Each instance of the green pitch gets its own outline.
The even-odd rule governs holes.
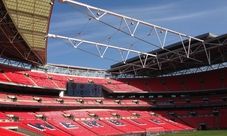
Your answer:
[[[164,134],[158,136],[227,136],[227,130],[214,130],[210,131],[206,130],[208,131],[196,131],[183,133],[171,134]]]

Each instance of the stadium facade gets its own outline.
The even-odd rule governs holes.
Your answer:
[[[90,11],[90,17],[100,21],[103,16],[107,15],[120,17],[125,20],[127,26],[129,21],[131,25],[133,24],[149,26],[156,32],[177,34],[180,38],[180,42],[173,43],[164,47],[165,36],[163,41],[158,40],[162,47],[150,52],[140,52],[135,50],[98,43],[72,38],[68,38],[48,33],[54,1],[40,0],[20,1],[2,0],[0,3],[0,31],[0,50],[1,54],[0,65],[0,134],[7,135],[90,135],[151,135],[159,133],[174,133],[192,131],[200,129],[227,129],[226,117],[227,111],[226,105],[227,97],[226,89],[227,87],[226,51],[227,39],[227,34],[218,36],[208,33],[193,37],[131,18],[98,8],[99,14],[95,15],[91,13],[96,12],[97,8],[85,4],[67,0],[60,0],[60,2],[66,2],[84,7]],[[74,46],[78,46],[74,42],[94,44],[96,47],[100,46],[130,53],[134,53],[138,55],[131,58],[122,55],[123,61],[113,65],[107,70],[74,66],[55,64],[47,64],[47,43],[48,37],[53,38],[66,38]],[[123,29],[119,30],[130,35],[131,37],[140,38],[133,32],[137,31],[136,26],[133,31],[124,32]],[[156,33],[156,38],[161,39],[160,35]],[[98,47],[97,51],[102,51]],[[103,56],[104,52],[99,54]]]

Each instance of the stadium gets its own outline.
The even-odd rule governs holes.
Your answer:
[[[30,0],[26,1],[10,0],[1,0],[0,5],[0,75],[0,136],[19,136],[30,135],[34,136],[47,135],[73,136],[88,135],[125,135],[140,136],[189,132],[193,133],[198,130],[223,130],[227,128],[227,104],[227,69],[226,56],[227,44],[227,34],[217,35],[209,33],[201,34],[195,37],[162,27],[143,21],[113,12],[70,0]],[[88,21],[93,21],[112,29],[107,35],[107,41],[103,42],[93,41],[88,38],[77,38],[86,32],[87,23],[77,37],[71,37],[53,34],[49,34],[50,20],[53,8],[56,2],[67,4],[77,11],[82,13]],[[75,49],[103,58],[116,61],[108,70],[59,64],[53,64],[47,63],[47,52],[48,40],[59,40]],[[128,46],[116,46],[112,39],[121,37],[126,36],[131,40],[137,40]],[[137,50],[133,44],[145,44],[153,46],[153,50]],[[118,25],[113,24],[114,20],[118,21]],[[149,30],[144,34],[139,31]]]

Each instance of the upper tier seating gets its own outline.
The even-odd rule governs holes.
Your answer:
[[[185,89],[183,85],[182,85],[180,80],[179,77],[175,76],[176,77],[168,77],[162,78],[162,81],[165,85],[169,91],[184,91]]]
[[[111,91],[116,91],[116,89],[112,83],[111,85],[111,81],[110,83],[109,79],[101,78],[91,78],[89,79],[93,81],[93,83],[102,85],[103,87]]]
[[[121,91],[126,92],[124,91],[129,92],[127,91],[132,92],[133,92],[132,88],[122,80],[118,80],[108,79],[109,83],[110,81],[111,83],[114,87],[116,91],[120,91],[121,93]]]
[[[26,76],[25,76],[24,72],[27,72],[27,70],[17,69],[18,68],[5,67],[1,65],[0,68],[5,72],[2,74],[5,74],[9,80],[13,82],[14,83],[21,84],[30,85],[34,85],[34,83]],[[5,80],[4,76],[2,79]]]
[[[48,72],[48,76],[50,76],[54,82],[58,85],[59,88],[64,88],[65,90],[66,86],[66,83],[69,82],[69,77],[65,76],[66,75],[54,74],[49,74]]]
[[[11,82],[10,79],[7,78],[4,74],[0,72],[0,82],[6,82],[10,83]]]
[[[145,79],[140,78],[142,79],[127,78],[129,79],[121,79],[123,80],[127,83],[128,81],[128,83],[132,88],[132,90],[136,92],[147,91],[151,91],[147,85],[146,86],[143,80]]]
[[[221,74],[221,70],[216,70],[212,71],[201,73],[201,77],[204,85],[204,89],[206,90],[211,89],[217,89],[222,88]]]
[[[156,91],[168,91],[164,84],[163,85],[164,81],[163,83],[160,78],[153,78],[147,79],[148,78],[144,79],[144,83],[145,81],[149,87],[151,90],[151,91],[155,92]]]
[[[186,75],[180,76],[182,83],[187,91],[198,90],[203,90],[203,84],[201,83],[202,79],[196,74],[191,74],[193,75]]]
[[[34,72],[28,71],[26,72],[30,75],[29,76],[38,86],[52,88],[58,88],[58,86],[50,79],[48,77],[45,73],[39,72]]]
[[[154,92],[159,91],[193,91],[206,90],[223,88],[227,88],[227,78],[226,74],[227,69],[223,69],[205,72],[198,73],[178,76],[157,78],[136,78],[134,79],[130,78],[112,79],[89,77],[83,77],[68,75],[59,74],[47,73],[16,68],[3,66],[0,67],[3,73],[0,73],[0,82],[4,82],[21,84],[51,88],[57,88],[66,89],[66,83],[71,81],[84,83],[101,84],[103,88],[110,92],[137,92],[150,91]]]

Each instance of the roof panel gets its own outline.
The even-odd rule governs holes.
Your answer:
[[[25,37],[26,41],[28,42],[31,47],[41,48],[45,48],[45,39],[44,41],[42,36],[40,36],[31,34],[27,34],[25,33],[24,32],[23,37]]]
[[[45,40],[43,40],[44,36],[47,35],[49,26],[50,17],[52,10],[53,5],[49,4],[51,0],[3,0],[3,2],[9,15],[17,29],[19,33],[23,38],[26,43],[31,50],[39,48],[44,51],[40,54],[36,54],[38,58],[45,58],[39,62],[46,63],[46,44],[47,44]],[[42,55],[45,54],[45,56]]]

